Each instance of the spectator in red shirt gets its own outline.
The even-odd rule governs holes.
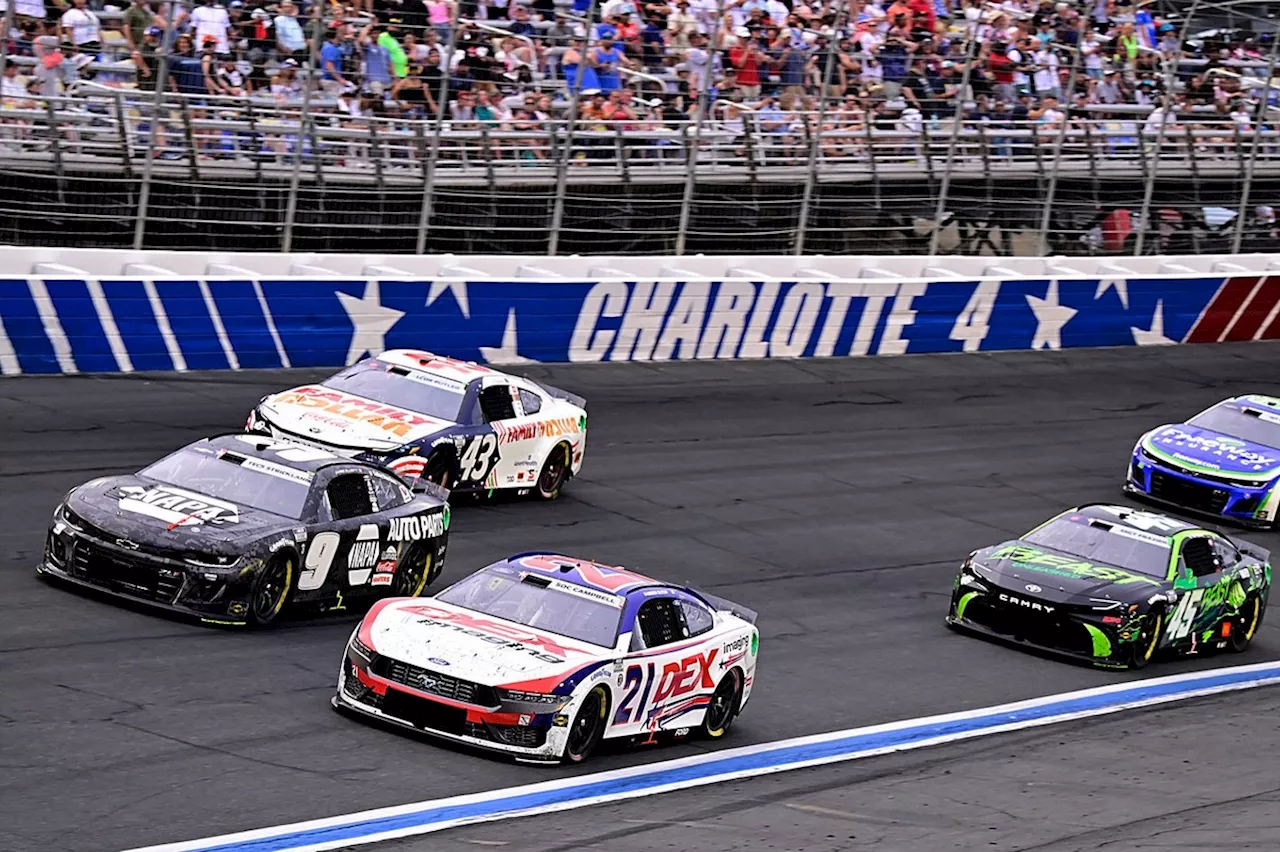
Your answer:
[[[907,0],[907,6],[912,14],[912,28],[917,31],[924,31],[930,36],[935,35],[937,22],[935,4],[929,0]]]
[[[736,71],[737,86],[745,99],[753,101],[759,97],[761,90],[760,63],[766,62],[768,58],[760,48],[757,40],[746,27],[736,29],[737,44],[730,48],[728,56],[731,65]]]

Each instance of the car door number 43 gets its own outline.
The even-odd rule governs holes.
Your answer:
[[[464,450],[459,463],[459,477],[461,481],[470,483],[483,482],[488,476],[497,460],[497,437],[491,433],[472,437]]]

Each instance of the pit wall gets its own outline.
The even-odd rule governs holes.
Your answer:
[[[77,373],[340,366],[385,348],[415,348],[476,362],[511,365],[539,362],[643,361],[828,357],[1170,344],[1280,338],[1280,256],[1091,259],[1029,258],[994,267],[990,258],[744,257],[624,258],[419,257],[340,255],[259,255],[0,249],[0,373]]]

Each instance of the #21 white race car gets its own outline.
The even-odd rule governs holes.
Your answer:
[[[759,643],[754,612],[688,588],[666,584],[621,568],[545,553],[524,553],[490,565],[428,599],[390,598],[374,605],[350,638],[332,704],[336,709],[535,762],[583,762],[604,739],[656,740],[698,734],[717,739],[726,733],[752,693]]]
[[[585,448],[587,419],[584,400],[564,391],[480,365],[417,350],[391,350],[361,361],[318,384],[302,386],[264,397],[248,417],[246,430],[306,444],[389,468],[412,485],[423,479],[459,493],[513,489],[519,494],[533,493],[545,499],[556,499],[566,481],[580,472]]]

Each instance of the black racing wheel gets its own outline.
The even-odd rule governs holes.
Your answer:
[[[603,686],[597,686],[590,691],[584,700],[568,731],[567,741],[563,757],[566,762],[579,763],[586,760],[596,748],[603,738],[606,726],[609,703],[608,696]]]
[[[248,613],[248,621],[252,626],[267,627],[277,622],[291,593],[296,577],[294,558],[290,552],[273,554],[256,574],[251,585]]]
[[[727,733],[736,717],[742,688],[741,672],[737,668],[730,670],[721,680],[712,696],[704,717],[701,733],[709,738],[721,738]]]
[[[571,469],[571,451],[569,446],[563,442],[553,447],[544,464],[537,481],[537,492],[539,497],[546,500],[553,500],[558,497]]]

